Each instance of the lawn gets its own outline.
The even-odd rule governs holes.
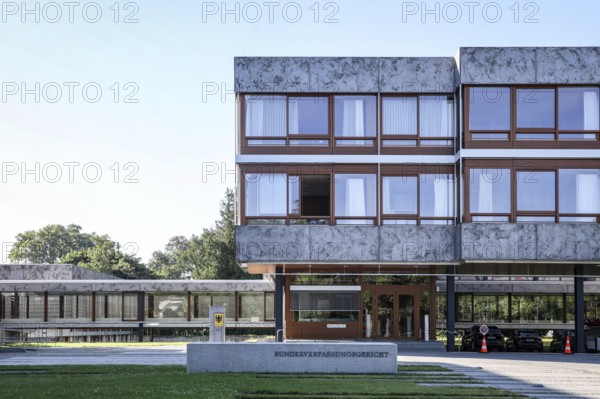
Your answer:
[[[97,366],[58,366],[38,367],[10,366],[0,367],[0,382],[2,397],[29,398],[136,398],[190,398],[281,399],[285,398],[294,399],[339,398],[343,399],[408,398],[515,398],[521,396],[496,389],[478,386],[468,387],[478,381],[439,367],[401,366],[397,375],[344,375],[288,374],[277,375],[257,374],[187,374],[184,366]],[[451,385],[439,386],[421,386],[416,383],[443,383]],[[451,384],[463,384],[468,386],[452,386]]]

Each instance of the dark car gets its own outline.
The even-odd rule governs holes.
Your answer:
[[[551,352],[563,352],[566,344],[566,337],[569,336],[570,342],[573,349],[575,337],[575,330],[554,330],[552,339],[550,346]]]
[[[461,350],[465,351],[469,350],[480,351],[482,346],[483,336],[479,331],[481,325],[475,325],[466,331],[462,338],[461,345]],[[498,327],[494,326],[488,326],[490,331],[486,335],[486,344],[488,351],[494,350],[494,349],[500,352],[504,351],[504,335]]]
[[[506,345],[507,351],[516,351],[523,350],[536,351],[543,352],[543,343],[542,339],[540,335],[537,331],[533,330],[515,330],[509,334],[509,337],[507,338]]]

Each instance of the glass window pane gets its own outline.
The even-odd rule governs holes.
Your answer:
[[[510,130],[510,89],[506,87],[471,87],[470,92],[469,117],[469,126],[470,130]]]
[[[246,198],[246,216],[285,216],[287,211],[286,207],[287,197],[287,189],[286,174],[260,174],[246,174],[246,190],[245,194]]]
[[[559,111],[559,130],[600,130],[600,110],[599,99],[600,89],[596,87],[564,87],[558,89]]]
[[[275,318],[275,297],[274,293],[266,293],[265,296],[265,319],[268,320],[274,320]]]
[[[418,211],[417,208],[417,193],[418,181],[416,176],[401,176],[397,177],[383,177],[383,214],[411,214],[416,215]]]
[[[336,137],[375,137],[376,133],[376,96],[335,96],[334,100],[335,102],[335,133]]]
[[[417,135],[417,97],[385,97],[382,102],[383,106],[382,113],[383,113],[382,130],[384,135]]]
[[[261,293],[239,293],[239,315],[238,320],[243,321],[258,322],[264,320],[264,293],[260,292]]]
[[[308,134],[325,135],[329,134],[328,125],[328,97],[289,97],[289,134]]]
[[[335,174],[335,216],[358,217],[367,216],[376,217],[376,174]]]
[[[259,95],[255,96],[245,96],[245,132],[246,136],[286,136],[286,100],[285,96],[274,96]]]
[[[420,210],[421,216],[430,217],[454,217],[454,187],[452,175],[446,174],[421,174],[420,201]]]
[[[360,291],[337,291],[333,292],[321,291],[292,291],[291,296],[290,307],[294,321],[320,322],[333,321],[345,321],[347,322],[358,321],[358,313],[360,309]]]
[[[470,209],[472,213],[510,213],[510,169],[485,168],[487,169],[471,169],[470,176]]]
[[[288,182],[288,198],[289,202],[288,207],[288,214],[300,214],[300,180],[299,176],[290,176]]]
[[[555,211],[555,172],[545,171],[521,171],[517,173],[517,210],[522,211]]]
[[[453,137],[453,99],[449,100],[447,96],[420,96],[420,136],[425,137]]]
[[[527,89],[517,89],[517,128],[555,128],[555,93],[554,89],[536,89],[529,88]]]
[[[561,169],[559,172],[559,182],[560,188],[559,195],[560,213],[587,214],[596,214],[600,213],[600,169]]]

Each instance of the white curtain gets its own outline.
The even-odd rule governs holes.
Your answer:
[[[294,99],[289,102],[289,134],[299,134],[299,118],[298,99]]]
[[[282,137],[286,136],[286,112],[285,108],[286,102],[284,97],[279,96],[277,97],[265,97],[267,98],[253,97],[248,99],[246,105],[246,136],[251,137],[271,136]]]
[[[365,180],[362,178],[348,178],[346,181],[346,216],[366,216],[365,184]]]
[[[343,102],[343,124],[342,137],[365,137],[364,105],[364,101],[361,99],[344,99]],[[339,96],[337,101],[340,101]]]
[[[451,211],[452,207],[452,203],[451,182],[448,180],[445,174],[442,178],[434,180],[434,217],[448,217],[452,215]]]
[[[389,178],[384,178],[383,181],[383,213],[388,214],[390,214],[392,209],[391,198],[391,179]]]
[[[494,213],[493,200],[493,184],[491,180],[484,170],[480,170],[479,183],[478,208],[478,213]]]
[[[416,98],[412,97],[399,97],[397,98],[385,98],[383,104],[383,134],[394,135],[417,135],[417,105]]]
[[[287,196],[285,175],[279,174],[264,174],[260,175],[247,175],[246,188],[246,216],[286,216],[287,212],[286,205],[286,198]]]
[[[420,135],[423,137],[452,137],[452,102],[449,102],[445,96],[422,96],[420,100]]]
[[[587,214],[595,214],[600,213],[600,175],[597,173],[589,174],[577,174],[576,179],[576,213]]]
[[[600,108],[598,96],[598,91],[588,91],[583,93],[583,100],[584,122],[584,130],[600,130],[600,114]],[[595,139],[595,134],[584,134],[584,139]]]

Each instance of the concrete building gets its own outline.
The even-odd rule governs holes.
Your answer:
[[[600,268],[600,48],[461,48],[455,57],[419,58],[240,57],[235,59],[235,88],[237,95],[238,224],[236,231],[238,261],[250,272],[276,275],[275,324],[286,338],[431,340],[436,338],[436,327],[447,332],[448,350],[454,350],[456,329],[484,322],[506,329],[523,328],[576,329],[577,351],[583,351],[584,327],[599,321],[596,277]]]

